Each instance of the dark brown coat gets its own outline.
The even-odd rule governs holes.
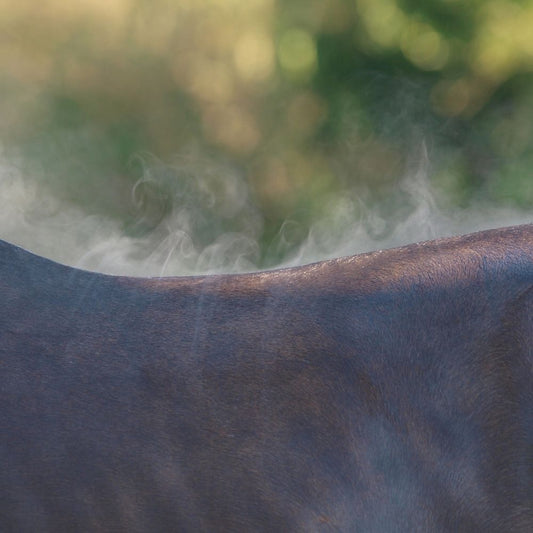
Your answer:
[[[150,279],[105,276],[61,266],[0,241],[0,530],[4,532],[260,532],[417,532],[447,531],[482,532],[533,531],[533,225],[486,232],[277,271],[243,275]]]

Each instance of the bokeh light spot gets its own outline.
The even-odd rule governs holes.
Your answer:
[[[245,32],[238,40],[234,49],[234,61],[238,74],[243,80],[256,82],[268,79],[272,74],[274,67],[274,49],[272,41],[267,34],[261,31]]]
[[[373,42],[385,48],[395,46],[406,23],[406,17],[393,0],[359,0],[359,3],[364,22],[369,35]]]
[[[486,39],[482,36],[473,48],[471,61],[472,69],[478,74],[496,82],[506,78],[515,67],[518,59],[510,43],[501,40],[495,41],[489,35]]]
[[[289,76],[305,77],[313,72],[317,63],[317,55],[315,42],[311,34],[303,29],[292,28],[284,32],[281,37],[278,44],[278,56],[281,67]]]
[[[404,54],[409,60],[422,69],[427,70],[439,70],[445,66],[448,60],[449,54],[449,47],[440,34],[430,27],[423,23],[411,22],[403,33],[400,41],[401,49]]]

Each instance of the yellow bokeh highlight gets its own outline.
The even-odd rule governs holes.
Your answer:
[[[514,28],[513,35],[516,46],[522,52],[524,60],[531,64],[533,60],[533,3],[530,2],[528,8],[522,7],[513,21]]]
[[[280,38],[278,45],[278,57],[281,68],[289,75],[295,77],[306,77],[314,71],[317,65],[317,54],[315,42],[312,35],[307,30],[296,28],[292,28],[285,31]]]
[[[245,81],[258,82],[268,79],[272,74],[274,70],[275,58],[274,46],[271,38],[266,32],[259,30],[244,32],[236,42],[233,53],[233,58],[236,69],[240,77]]]
[[[27,16],[32,13],[35,14],[37,8],[40,15],[46,16],[50,14],[59,17],[63,20],[69,20],[78,19],[82,16],[95,16],[107,24],[112,23],[117,23],[122,24],[130,11],[134,2],[133,0],[78,0],[75,2],[66,2],[62,0],[44,0],[39,2],[38,6],[31,0],[20,0],[17,2],[0,2],[0,9],[5,9],[2,4],[11,4],[9,7],[12,13],[17,12],[23,13]]]
[[[402,10],[399,8],[394,0],[358,0],[358,6],[368,34],[372,41],[382,47],[386,48],[396,46],[407,19]]]
[[[484,77],[494,83],[504,80],[517,65],[518,59],[512,45],[508,43],[496,41],[489,37],[488,40],[481,36],[473,49],[471,62],[473,70],[479,75]]]
[[[262,10],[272,8],[276,0],[246,0],[246,3],[241,0],[188,0],[188,3],[194,5],[198,3],[203,4],[208,7],[215,7],[233,13],[240,10],[244,7],[249,10]]]
[[[424,23],[412,20],[403,30],[400,40],[400,47],[405,57],[421,69],[430,71],[442,69],[446,64],[448,60],[450,51],[449,46],[439,33],[430,26]]]
[[[533,18],[533,6],[520,5],[515,2],[503,1],[492,1],[486,3],[480,13],[480,30],[476,35],[470,50],[470,64],[473,71],[482,76],[494,84],[500,83],[506,79],[518,68],[522,66],[533,66],[533,34],[532,30]]]

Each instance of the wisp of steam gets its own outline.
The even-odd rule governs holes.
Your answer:
[[[148,156],[141,158],[144,169],[143,176],[132,188],[129,200],[134,216],[128,225],[109,217],[87,211],[55,195],[43,182],[28,174],[18,162],[3,156],[0,161],[0,238],[61,263],[96,272],[137,276],[171,276],[255,271],[260,268],[260,239],[263,228],[261,212],[254,204],[244,178],[232,168],[203,158],[183,156],[170,163],[159,162]],[[290,240],[296,223],[289,219],[282,225],[273,245],[279,260],[268,268],[295,266],[338,256],[344,256],[490,228],[532,222],[531,212],[490,206],[479,201],[463,209],[446,207],[446,201],[432,188],[430,180],[430,159],[423,145],[413,163],[399,179],[397,189],[385,208],[368,204],[358,191],[344,191],[342,195],[326,198],[323,218],[315,221],[307,230],[307,238],[295,249]]]

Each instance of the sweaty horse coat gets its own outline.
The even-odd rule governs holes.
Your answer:
[[[10,532],[145,531],[399,532],[462,531],[533,531],[533,229],[532,225],[485,232],[284,270],[242,275],[149,279],[106,276],[65,267],[0,241],[0,531]]]

